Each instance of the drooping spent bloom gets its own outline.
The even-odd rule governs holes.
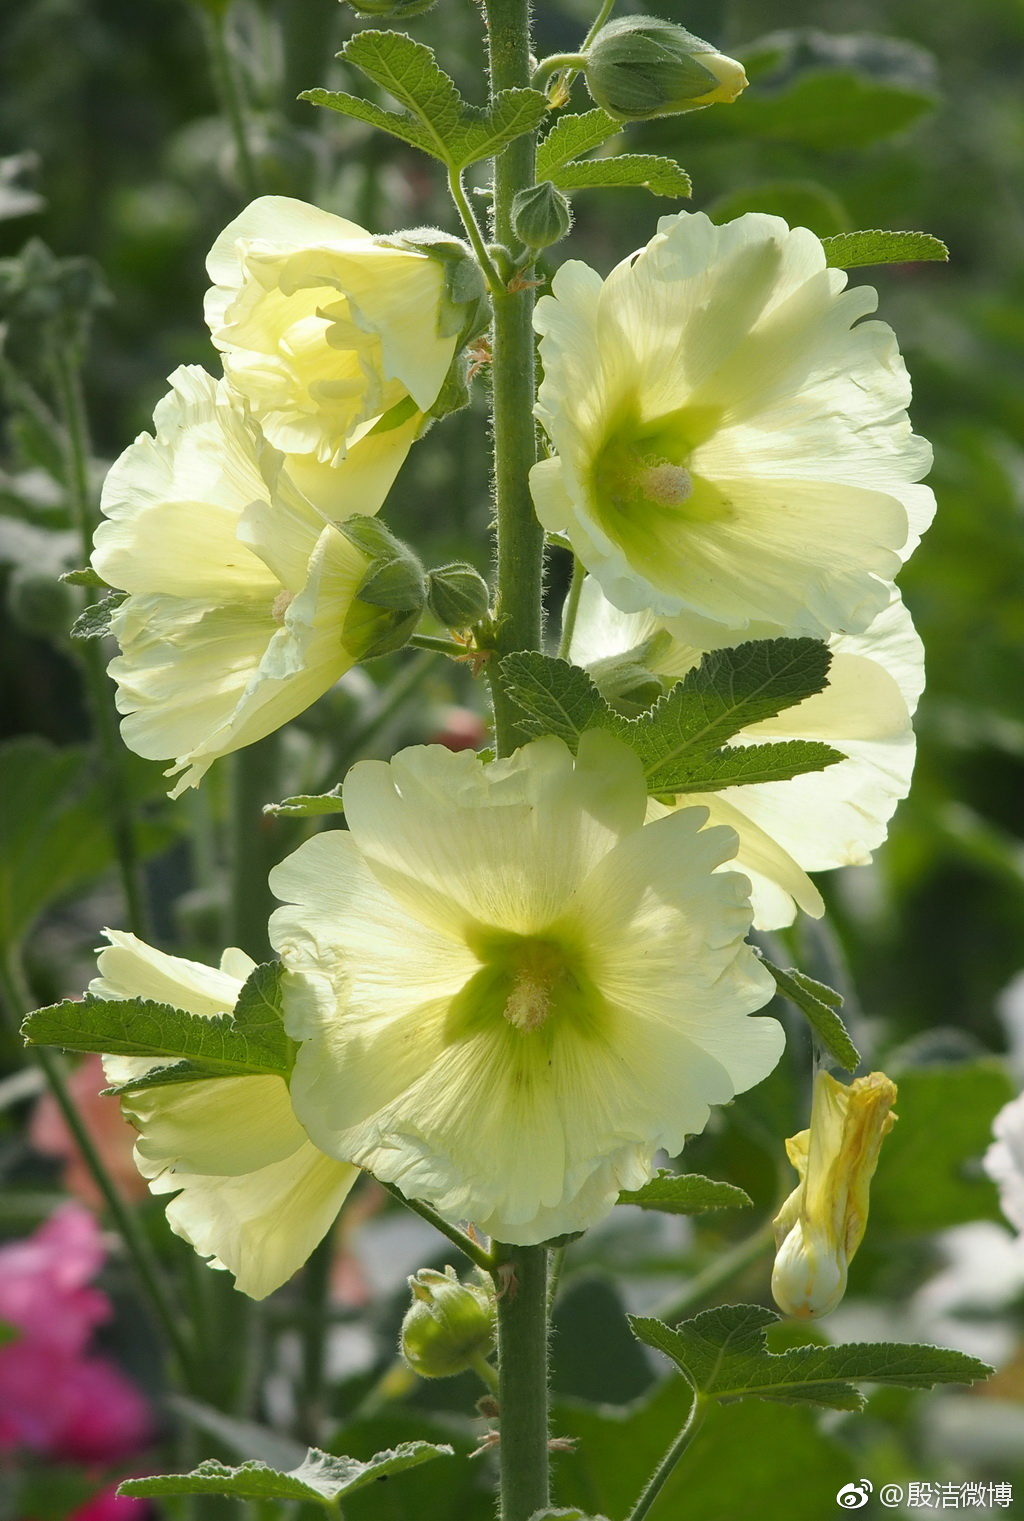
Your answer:
[[[883,1074],[876,1071],[845,1086],[822,1070],[815,1075],[810,1128],[786,1140],[786,1151],[801,1180],[774,1220],[777,1252],[772,1281],[773,1298],[784,1313],[802,1318],[817,1318],[828,1314],[838,1306],[846,1290],[848,1266],[863,1239],[868,1217],[870,1183],[876,1169],[882,1142],[897,1118],[891,1111],[897,1096],[896,1086]]]
[[[171,378],[172,390],[155,409],[156,437],[144,433],[117,459],[101,495],[105,520],[96,531],[92,565],[105,581],[129,594],[110,618],[122,654],[110,664],[125,744],[146,758],[174,760],[168,775],[183,772],[171,796],[197,784],[215,759],[265,737],[312,704],[360,657],[396,615],[358,602],[356,593],[371,563],[294,485],[277,450],[271,449],[228,386],[197,367],[181,367]]]
[[[16,1330],[16,1339],[0,1348],[0,1451],[23,1449],[70,1462],[112,1462],[140,1451],[152,1434],[152,1419],[143,1394],[108,1358],[90,1352],[88,1346],[96,1327],[110,1318],[111,1305],[107,1295],[91,1284],[106,1258],[100,1228],[93,1214],[76,1203],[64,1204],[32,1236],[0,1246],[0,1319]]]
[[[769,930],[792,923],[798,906],[816,918],[825,910],[820,895],[806,873],[869,863],[872,851],[883,842],[895,807],[909,791],[916,749],[912,720],[924,683],[923,646],[897,591],[890,587],[890,602],[861,635],[832,635],[829,685],[821,692],[736,735],[731,743],[741,745],[795,739],[823,741],[846,756],[842,762],[780,782],[744,785],[713,793],[681,795],[680,806],[708,806],[712,822],[733,826],[741,841],[735,864],[751,878],[755,928]],[[593,577],[584,582],[570,653],[573,661],[586,667],[612,703],[649,673],[667,685],[685,677],[707,651],[673,638],[662,620],[649,613],[625,614],[610,605]],[[784,638],[792,631],[765,625],[747,630],[743,638]],[[641,684],[642,701],[650,704],[659,692]],[[652,800],[651,813],[658,817],[663,806]]]
[[[175,1194],[166,1210],[169,1226],[215,1266],[233,1272],[238,1289],[259,1300],[292,1276],[331,1227],[359,1171],[320,1153],[293,1113],[285,1079],[271,1075],[221,1078],[149,1088],[124,1095],[121,1104],[139,1131],[135,1161],[154,1195]],[[167,1003],[196,1015],[210,1017],[230,1012],[254,963],[240,949],[227,949],[218,969],[160,952],[128,932],[106,931],[111,944],[98,955],[99,977],[90,983],[89,992],[103,998],[144,998]],[[136,1079],[161,1064],[146,1058],[108,1057],[103,1060],[109,1082],[119,1085]]]
[[[346,219],[290,197],[266,196],[251,203],[218,237],[206,263],[213,285],[206,297],[206,318],[229,381],[247,400],[269,441],[291,458],[289,468],[304,490],[316,494],[308,479],[331,480],[322,466],[345,471],[362,469],[362,455],[393,448],[398,423],[401,456],[384,464],[393,475],[440,391],[454,357],[465,313],[448,299],[443,263],[413,248],[393,246]]]
[[[579,261],[564,262],[536,312],[544,371],[537,410],[556,453],[533,468],[531,482],[538,515],[547,529],[564,533],[611,602],[624,611],[650,610],[667,620],[679,640],[707,648],[763,622],[815,637],[863,631],[889,603],[889,583],[933,514],[933,493],[917,483],[930,467],[930,447],[909,430],[909,381],[891,330],[884,323],[859,321],[876,306],[876,292],[863,286],[847,290],[845,273],[829,268],[819,238],[776,217],[750,213],[718,228],[704,214],[681,213],[660,219],[658,234],[637,254],[618,264],[606,281]]]
[[[1004,1106],[995,1117],[992,1128],[995,1139],[986,1152],[983,1161],[984,1169],[998,1186],[1001,1208],[1008,1221],[1016,1228],[1024,1244],[1024,1093]]]
[[[684,809],[645,827],[646,789],[638,756],[606,731],[584,734],[577,758],[554,736],[531,742],[510,758],[485,764],[475,755],[430,745],[401,751],[390,763],[359,762],[343,784],[348,831],[317,834],[274,870],[270,885],[288,905],[271,916],[272,940],[293,976],[285,979],[286,1026],[300,1045],[290,1089],[296,1113],[318,1146],[431,1203],[448,1219],[468,1219],[499,1240],[528,1245],[587,1227],[609,1210],[621,1189],[642,1185],[659,1146],[674,1154],[705,1125],[711,1108],[765,1078],[777,1061],[784,1039],[776,1021],[746,1017],[770,998],[773,986],[743,938],[751,922],[745,878],[715,871],[737,848],[732,830],[704,827],[706,809]]]

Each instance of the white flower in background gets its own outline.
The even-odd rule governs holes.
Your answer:
[[[735,828],[740,842],[735,865],[751,878],[755,928],[771,930],[793,922],[797,905],[817,918],[825,910],[819,894],[805,873],[870,862],[872,851],[883,842],[895,806],[909,791],[916,749],[911,719],[924,684],[923,647],[897,591],[890,587],[890,603],[861,635],[833,635],[828,688],[737,735],[731,743],[804,739],[823,741],[848,757],[841,763],[785,781],[727,788],[720,792],[680,796],[680,806],[706,805],[713,821]],[[676,681],[697,665],[707,649],[678,642],[652,613],[625,614],[610,605],[592,576],[584,581],[570,653],[572,661],[588,668],[600,687],[648,672]],[[743,638],[774,638],[792,631],[763,625],[747,631]],[[663,806],[652,801],[651,814],[659,816]]]
[[[228,1268],[235,1276],[237,1289],[261,1299],[288,1279],[305,1261],[330,1228],[358,1174],[358,1169],[327,1157],[314,1146],[294,1116],[286,1082],[276,1075],[209,1079],[146,1089],[124,1097],[121,1105],[140,1133],[135,1152],[137,1165],[155,1195],[176,1194],[165,1210],[170,1227],[216,1268]],[[105,931],[112,944],[98,954],[98,975],[88,992],[107,999],[143,998],[164,1002],[205,1018],[230,1012],[254,963],[238,948],[225,951],[219,970],[156,950],[128,932]],[[122,1085],[162,1064],[146,1059],[107,1056],[103,1061],[108,1082]]]
[[[230,389],[198,367],[182,367],[171,378],[172,390],[155,409],[156,438],[143,433],[112,466],[101,497],[105,520],[96,531],[92,565],[105,581],[129,594],[110,618],[122,654],[110,664],[125,745],[146,758],[174,760],[170,774],[185,770],[171,796],[198,782],[215,759],[256,741],[288,722],[328,690],[368,647],[383,610],[363,610],[355,595],[370,562],[305,499]]]
[[[876,293],[866,286],[846,290],[846,274],[828,268],[819,238],[776,217],[752,213],[718,228],[704,214],[681,213],[660,219],[658,233],[643,250],[620,263],[605,281],[579,261],[563,263],[536,312],[544,371],[537,410],[556,453],[533,468],[530,483],[544,528],[565,533],[611,602],[625,611],[651,610],[669,620],[678,639],[704,647],[724,643],[761,621],[813,636],[863,631],[889,602],[888,585],[933,514],[933,493],[917,483],[931,465],[929,445],[912,434],[906,412],[911,389],[893,334],[885,323],[858,321],[876,306]]]
[[[528,1245],[589,1226],[609,1210],[621,1189],[642,1185],[659,1146],[675,1154],[708,1120],[709,1108],[764,1079],[778,1061],[784,1034],[772,1018],[746,1018],[770,999],[775,986],[743,940],[751,919],[745,878],[715,870],[736,848],[731,830],[704,827],[705,809],[684,809],[645,828],[646,790],[638,756],[607,732],[585,734],[577,759],[553,736],[531,742],[509,759],[483,764],[475,754],[433,746],[403,750],[391,762],[361,761],[343,784],[347,830],[318,834],[273,871],[271,887],[288,905],[271,916],[271,936],[293,978],[285,978],[286,1024],[301,1044],[291,1086],[296,1113],[318,1146],[431,1203],[449,1219],[468,1219],[499,1240]]]
[[[995,1139],[984,1156],[984,1167],[999,1189],[1001,1207],[1005,1216],[1019,1233],[1024,1245],[1024,1093],[1002,1108],[996,1116],[992,1126]]]
[[[440,390],[455,355],[459,324],[446,297],[444,264],[416,250],[386,246],[358,225],[299,200],[270,195],[252,202],[218,237],[206,263],[213,285],[206,298],[206,317],[230,383],[245,397],[270,442],[291,458],[288,466],[300,486],[318,501],[333,489],[349,490],[346,474],[366,469],[363,455],[384,454],[375,466],[382,481],[391,470],[381,500]],[[396,416],[401,425],[381,433]]]

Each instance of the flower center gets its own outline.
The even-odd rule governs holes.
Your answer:
[[[686,408],[644,424],[632,411],[625,412],[609,427],[604,443],[594,458],[591,481],[593,502],[604,528],[623,541],[637,534],[644,538],[657,531],[657,523],[683,525],[716,520],[728,514],[728,507],[717,488],[693,467],[695,453],[714,433],[721,419],[709,408]]]
[[[548,942],[527,940],[523,944],[510,969],[511,983],[503,1011],[504,1017],[515,1027],[526,1032],[539,1028],[549,1015],[556,986],[567,979],[569,974],[559,949]]]

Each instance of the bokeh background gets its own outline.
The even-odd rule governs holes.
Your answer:
[[[774,211],[823,235],[865,227],[926,229],[947,241],[951,263],[868,270],[914,376],[914,426],[935,442],[939,516],[901,581],[929,657],[915,784],[874,864],[819,877],[831,914],[790,932],[778,954],[843,989],[859,1045],[900,1082],[899,1124],[882,1157],[869,1231],[843,1308],[812,1335],[834,1338],[915,1337],[960,1347],[997,1364],[996,1379],[971,1393],[872,1393],[865,1416],[827,1415],[754,1402],[719,1412],[655,1507],[655,1521],[730,1521],[742,1514],[809,1521],[831,1514],[843,1482],[1017,1483],[1017,1501],[992,1513],[1024,1516],[1024,1260],[980,1166],[994,1114],[1024,1079],[1024,811],[1024,4],[1013,0],[666,0],[655,9],[745,60],[752,86],[737,104],[630,128],[630,146],[676,156],[694,178],[693,206],[721,221],[748,209]],[[100,481],[105,466],[143,428],[178,363],[217,364],[202,321],[205,251],[246,198],[210,64],[211,13],[186,0],[8,0],[0,16],[0,280],[0,320],[10,319],[0,454],[0,935],[40,1003],[83,990],[102,924],[124,924],[78,648],[66,636],[83,594],[56,581],[82,557],[53,440],[17,383],[26,375],[45,400],[47,381],[18,323],[22,246],[41,238],[58,258],[88,257],[80,282],[96,301],[82,379]],[[169,1234],[156,1204],[138,1204],[152,1242],[203,1331],[204,1369],[186,1390],[168,1376],[157,1332],[59,1121],[9,1029],[0,1046],[0,1322],[13,1317],[21,1337],[0,1350],[0,1515],[15,1521],[111,1521],[145,1512],[108,1498],[111,1478],[213,1455],[281,1460],[307,1439],[359,1456],[419,1434],[471,1451],[481,1430],[473,1377],[415,1386],[392,1366],[407,1271],[450,1258],[442,1240],[366,1183],[304,1275],[258,1308],[246,1303]],[[558,1434],[580,1437],[578,1452],[558,1458],[559,1499],[622,1517],[677,1424],[679,1389],[629,1338],[622,1310],[766,1297],[770,1258],[748,1243],[789,1177],[780,1141],[804,1124],[810,1056],[796,1027],[787,1060],[768,1083],[719,1114],[679,1165],[744,1185],[755,1210],[698,1222],[624,1209],[566,1253],[554,1344]],[[334,53],[359,21],[335,0],[234,0],[225,25],[248,100],[256,172],[265,191],[306,198],[382,232],[427,222],[456,229],[437,169],[416,152],[294,99],[301,88],[345,83]],[[484,693],[468,671],[423,654],[391,657],[349,677],[266,751],[259,801],[333,785],[351,759],[418,741],[483,744]],[[126,777],[141,823],[153,940],[173,952],[213,961],[238,924],[231,898],[232,779],[223,763],[181,804],[166,804],[158,767],[129,757]],[[444,421],[413,451],[385,508],[388,522],[432,563],[453,555],[487,569],[489,508],[483,380],[470,407]],[[25,1276],[47,1286],[57,1319],[68,1290],[45,1276],[73,1260],[79,1288],[98,1277],[106,1313],[67,1309],[77,1371],[91,1359],[125,1383],[107,1434],[26,1414],[29,1384],[67,1387],[72,1364],[3,1362],[37,1335],[10,1310]],[[354,1521],[474,1521],[492,1514],[488,1459],[437,1463],[359,1496],[345,1512]],[[679,205],[627,190],[580,192],[573,233],[549,258],[581,257],[605,272]],[[470,99],[482,98],[482,24],[471,0],[444,0],[407,29],[433,46]],[[88,1063],[73,1078],[91,1124],[132,1191],[127,1133]],[[573,49],[591,16],[579,0],[544,1],[537,14],[539,52]],[[312,822],[268,819],[258,826],[264,863],[291,850]],[[167,1516],[238,1515],[235,1502],[166,1505]],[[548,599],[558,608],[568,568],[554,553]]]

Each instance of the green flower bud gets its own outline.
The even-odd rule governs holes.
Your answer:
[[[493,1346],[494,1301],[492,1292],[483,1285],[460,1283],[453,1267],[447,1267],[444,1273],[424,1268],[408,1280],[413,1296],[413,1301],[403,1320],[400,1344],[402,1355],[415,1373],[424,1378],[442,1378],[456,1375],[471,1367],[476,1359],[486,1356]]]
[[[359,600],[374,606],[404,613],[422,611],[426,597],[426,582],[423,567],[415,553],[399,539],[376,517],[354,514],[338,525],[340,530],[369,560],[369,566],[357,593]]]
[[[380,18],[405,19],[425,13],[435,4],[437,0],[347,0],[357,15]]]
[[[489,611],[489,590],[485,581],[470,564],[455,563],[430,572],[427,577],[427,603],[435,617],[447,627],[459,631],[474,627]]]
[[[530,249],[543,249],[559,241],[567,235],[572,225],[572,213],[569,201],[550,181],[545,181],[515,194],[512,211],[512,224],[517,237]]]
[[[15,570],[10,578],[7,595],[8,607],[13,620],[24,632],[37,637],[67,635],[75,613],[75,598],[71,588],[63,584],[56,575],[24,566]]]
[[[626,16],[605,26],[586,53],[585,75],[587,87],[596,104],[614,117],[625,120],[644,119],[682,112],[719,102],[731,103],[749,83],[740,63],[714,50],[710,44],[668,21],[646,16]]]

